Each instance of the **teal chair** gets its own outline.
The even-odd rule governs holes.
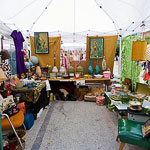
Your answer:
[[[120,140],[121,143],[120,144],[119,150],[123,150],[123,146],[124,147],[126,143],[131,144],[138,146],[144,147],[146,148],[150,148],[150,138],[148,139],[142,137],[142,132],[141,127],[143,123],[138,122],[130,120],[124,119],[119,119],[118,122],[118,136]]]

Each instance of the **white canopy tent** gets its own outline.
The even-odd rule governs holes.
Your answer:
[[[62,41],[64,48],[66,43],[74,43],[75,46],[79,45],[86,46],[86,36],[94,35],[92,36],[100,35],[120,35],[120,39],[125,36],[146,31],[150,29],[150,0],[25,0],[17,0],[9,1],[11,0],[6,0],[1,2],[0,9],[0,20],[4,21],[0,23],[0,33],[4,35],[8,38],[12,30],[17,29],[22,31],[26,36],[33,35],[34,32],[49,32],[49,36],[61,36]],[[120,46],[121,48],[121,41]]]
[[[49,36],[56,36],[61,35],[63,43],[86,43],[86,35],[111,35],[118,34],[124,36],[126,36],[134,33],[141,32],[150,28],[150,1],[148,0],[102,0],[25,0],[17,0],[9,1],[11,0],[1,1],[0,10],[0,18],[6,25],[12,29],[18,29],[27,34],[28,29],[31,35],[35,32],[43,31],[49,32]]]

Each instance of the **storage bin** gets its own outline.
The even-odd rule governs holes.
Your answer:
[[[96,97],[96,104],[100,106],[103,106],[105,102],[105,97],[103,96],[100,96]]]
[[[104,79],[105,78],[111,79],[110,78],[111,72],[110,71],[107,71],[103,72]]]

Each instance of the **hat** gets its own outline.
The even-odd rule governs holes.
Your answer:
[[[2,60],[5,60],[11,58],[11,56],[9,52],[7,51],[9,50],[1,50]]]

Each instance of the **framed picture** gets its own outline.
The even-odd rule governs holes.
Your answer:
[[[104,38],[90,38],[90,59],[103,58],[104,50]]]
[[[49,47],[48,36],[48,32],[34,32],[35,42],[35,53],[38,54],[48,54],[49,52]]]

